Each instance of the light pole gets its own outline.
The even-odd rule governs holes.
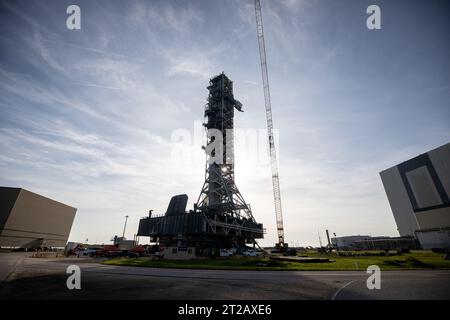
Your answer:
[[[127,215],[124,217],[126,218],[123,231],[123,235],[122,238],[124,238],[126,228],[127,222],[127,220],[129,216]]]
[[[333,234],[335,238],[336,243],[335,244],[336,250],[338,253],[338,240],[336,234],[337,233],[333,233]]]

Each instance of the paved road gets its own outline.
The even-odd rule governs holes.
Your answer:
[[[7,279],[10,275],[15,269],[16,265],[20,263],[20,262],[27,256],[22,253],[0,253],[0,284],[6,279]]]
[[[367,290],[366,281],[368,275],[364,272],[342,272],[249,271],[197,270],[108,266],[99,264],[95,259],[60,258],[52,259],[29,258],[29,254],[20,253],[0,254],[0,281],[3,280],[0,289],[0,299],[174,299],[338,299],[450,299],[450,271],[382,271],[381,290]],[[66,286],[66,267],[72,264],[78,264],[82,270],[81,281],[82,290],[68,290]]]

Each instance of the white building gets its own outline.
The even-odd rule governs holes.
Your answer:
[[[331,238],[331,242],[334,247],[341,248],[348,248],[353,247],[355,242],[359,240],[364,240],[369,239],[372,237],[368,235],[355,235],[353,236],[347,236],[337,237]]]
[[[450,248],[450,143],[449,143],[383,171],[380,174],[399,232],[401,236],[412,235],[416,236],[424,249],[439,248]]]

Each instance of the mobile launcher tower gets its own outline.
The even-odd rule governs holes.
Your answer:
[[[165,215],[153,216],[150,212],[149,216],[141,219],[138,232],[138,236],[150,236],[152,242],[159,242],[162,246],[195,247],[200,249],[207,248],[221,248],[242,247],[248,244],[255,244],[255,239],[262,238],[264,233],[263,225],[256,222],[254,218],[249,204],[245,202],[234,181],[234,140],[233,135],[234,109],[242,112],[242,104],[233,97],[233,82],[223,73],[210,80],[208,102],[205,108],[205,121],[204,125],[207,131],[207,146],[202,148],[206,151],[205,181],[193,210],[186,211],[188,197],[184,194],[172,197]]]

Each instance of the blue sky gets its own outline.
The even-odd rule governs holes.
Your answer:
[[[234,127],[260,132],[266,126],[254,14],[253,1],[238,0],[218,1],[19,1],[0,1],[0,185],[22,187],[79,208],[69,239],[77,241],[108,242],[113,235],[121,233],[125,214],[130,216],[126,236],[132,238],[140,218],[150,209],[163,214],[172,195],[187,192],[190,208],[197,198],[203,181],[204,160],[199,139],[194,137],[194,128],[201,124],[209,78],[223,71],[234,81],[235,97],[243,103],[245,112],[237,114]],[[449,3],[445,1],[400,1],[262,0],[274,121],[279,137],[279,161],[286,240],[293,244],[318,245],[317,230],[329,229],[337,234],[398,235],[378,172],[450,141],[450,34]],[[273,244],[276,239],[270,169],[265,148],[265,136],[261,134],[262,155],[257,162],[248,159],[252,153],[244,146],[236,148],[236,182],[245,199],[252,205],[254,216],[268,229],[264,245]],[[382,30],[371,31],[366,28],[366,9],[371,3],[381,6]],[[66,7],[77,3],[81,9],[81,30],[67,30],[66,25]],[[190,139],[178,141],[179,134],[191,135]]]

